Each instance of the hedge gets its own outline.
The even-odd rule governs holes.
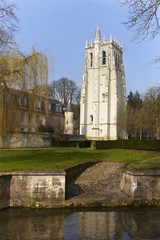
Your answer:
[[[95,149],[128,149],[143,150],[160,151],[160,140],[112,140],[110,141],[92,141],[92,147],[93,145]]]
[[[160,140],[117,140],[99,141],[69,141],[65,140],[56,141],[58,140],[53,140],[52,145],[54,147],[71,147],[88,148],[99,149],[97,150],[103,149],[101,150],[110,149],[128,149],[141,150],[160,151]]]
[[[59,141],[54,141],[56,140],[52,141],[52,146],[55,147],[71,147],[86,148],[90,148],[91,146],[91,141],[66,141],[68,140],[64,141],[63,140]]]

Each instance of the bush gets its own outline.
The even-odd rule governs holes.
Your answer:
[[[38,126],[38,131],[40,132],[42,132],[45,133],[43,132],[48,133],[54,133],[54,127],[50,125],[46,125],[40,124],[42,125]]]
[[[160,140],[113,140],[111,141],[95,141],[95,148],[98,149],[128,149],[143,150],[147,150],[160,151]]]
[[[85,148],[89,148],[101,150],[114,149],[126,149],[141,150],[156,151],[160,151],[160,140],[118,140],[100,141],[69,141],[65,140],[56,141],[58,140],[53,140],[52,142],[52,146],[55,147],[74,147]]]
[[[91,142],[89,141],[61,141],[63,140],[59,141],[54,141],[53,139],[52,146],[55,147],[71,147],[86,148],[90,148],[91,144]]]

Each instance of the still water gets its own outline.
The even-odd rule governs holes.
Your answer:
[[[0,240],[59,240],[63,239],[68,240],[88,240],[92,239],[99,240],[138,240],[160,240],[160,209],[150,208],[146,209],[146,208],[135,209],[131,208],[126,209],[122,209],[106,210],[108,209],[80,210],[63,209],[59,210],[51,209],[43,209],[39,210],[31,209],[8,209],[0,210]]]

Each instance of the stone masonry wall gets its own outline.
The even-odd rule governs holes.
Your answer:
[[[31,173],[33,172],[25,173],[21,172],[13,175],[11,180],[10,201],[10,206],[36,207],[52,207],[58,204],[65,199],[65,172],[59,173],[48,172],[44,173]]]
[[[140,199],[155,200],[159,200],[160,198],[160,170],[145,170],[143,171],[133,170],[131,171],[127,171],[123,172],[123,174],[121,182],[121,187],[122,191],[135,199]]]
[[[99,162],[101,163],[92,162],[94,163],[83,164],[71,167],[64,172],[63,171],[55,172],[52,171],[40,172],[25,171],[0,173],[0,209],[8,207],[50,207],[75,206],[84,205],[94,203],[107,206],[111,203],[119,205],[133,205],[139,200],[148,205],[151,203],[155,204],[159,203],[160,197],[160,170],[130,171],[127,170],[122,173],[123,163],[122,165],[115,163]]]
[[[0,209],[12,206],[19,207],[51,207],[58,206],[65,198],[65,172],[35,172],[37,173],[31,172],[16,172],[12,173],[6,173],[0,175]]]
[[[23,148],[40,147],[51,147],[52,143],[52,136],[49,134],[29,134],[26,133],[22,134],[9,134],[4,137],[0,136],[0,148]]]

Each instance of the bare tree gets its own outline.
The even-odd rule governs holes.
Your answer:
[[[127,21],[123,23],[130,29],[133,29],[135,34],[135,39],[139,39],[143,40],[147,38],[153,38],[158,35],[160,35],[160,21],[159,14],[160,0],[122,0],[121,3],[126,6],[128,7],[129,16]]]
[[[160,139],[160,87],[158,86],[154,86],[150,88],[144,93],[143,99],[137,91],[134,93],[130,92],[127,98],[127,102],[126,121],[126,130],[129,138],[152,138],[152,139],[156,138]]]
[[[50,84],[50,88],[49,93],[50,91],[50,96],[51,96],[58,100],[62,102],[64,102],[64,104],[67,104],[70,99],[71,103],[78,103],[80,94],[80,91],[78,87],[74,81],[70,80],[67,78],[64,77],[56,81],[54,81]]]
[[[157,100],[155,99],[160,100],[160,86],[154,86],[150,88],[146,91],[146,92],[144,96],[144,100]]]
[[[129,139],[131,137],[137,138],[141,130],[140,113],[142,106],[142,100],[140,95],[138,91],[137,90],[134,94],[132,91],[130,91],[128,97],[127,95],[127,100],[126,117],[126,131],[128,135]]]
[[[20,65],[22,65],[22,56],[20,61],[20,54],[17,49],[16,44],[14,40],[14,35],[18,28],[18,25],[19,21],[16,15],[16,11],[17,9],[15,4],[9,3],[5,0],[0,0],[0,80],[8,84],[8,80],[13,76],[13,73],[20,72]],[[10,53],[13,52],[14,47],[14,53]],[[7,83],[6,81],[8,78]]]
[[[149,88],[146,92],[144,96],[143,108],[144,110],[146,124],[148,127],[150,133],[152,133],[152,137],[155,138],[159,138],[160,136],[160,88],[159,86],[156,86]]]
[[[14,35],[18,28],[18,23],[19,21],[15,13],[17,9],[15,4],[9,3],[8,4],[6,0],[0,0],[0,54],[2,54],[5,50],[5,52],[10,49],[13,44],[15,45],[14,39]]]

